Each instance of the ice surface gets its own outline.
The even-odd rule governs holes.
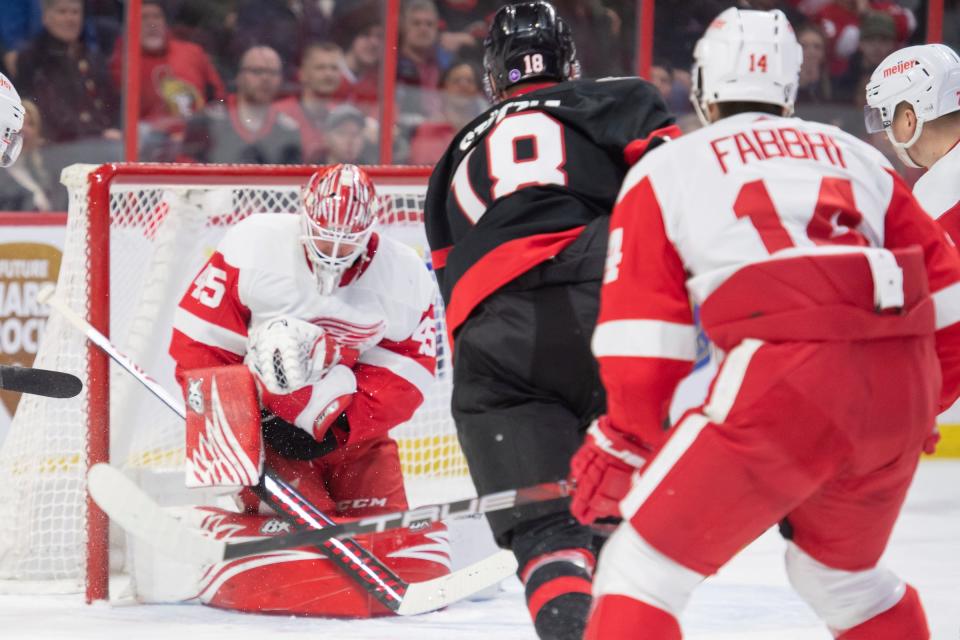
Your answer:
[[[190,605],[146,606],[126,602],[85,606],[80,596],[0,596],[0,638],[15,640],[69,639],[126,640],[180,639],[201,640],[311,640],[394,639],[439,640],[458,639],[535,640],[518,581],[510,580],[495,599],[460,604],[443,611],[414,618],[396,618],[361,621],[325,620],[239,614]],[[748,548],[716,577],[708,581],[696,593],[682,621],[687,638],[693,640],[827,640],[831,637],[811,612],[789,588],[782,563],[783,543],[772,530]],[[957,551],[960,535],[960,461],[927,461],[923,462],[884,562],[917,587],[925,603],[934,640],[960,638],[960,555]]]

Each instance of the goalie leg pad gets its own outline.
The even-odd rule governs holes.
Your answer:
[[[319,551],[309,546],[257,556],[253,556],[211,566],[201,578],[197,598],[206,605],[227,609],[257,613],[350,618],[364,618],[387,615],[392,613],[358,586]],[[449,541],[445,525],[438,524],[415,532],[403,530],[357,536],[356,541],[369,550],[407,582],[418,582],[448,575],[451,567]],[[290,526],[277,518],[236,514],[210,508],[200,508],[207,513],[202,522],[203,528],[218,538],[272,536],[287,532]]]
[[[229,366],[186,371],[186,486],[191,487],[228,486],[251,486],[257,484],[262,473],[264,452],[260,423],[260,412],[254,380],[247,368],[242,365]]]

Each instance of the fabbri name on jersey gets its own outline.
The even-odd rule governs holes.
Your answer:
[[[773,127],[745,130],[713,140],[709,143],[723,172],[727,174],[729,163],[739,161],[742,166],[752,162],[781,158],[816,161],[835,166],[846,168],[841,148],[833,137],[825,133],[807,133],[792,127]]]
[[[464,136],[459,145],[459,150],[466,152],[478,138],[494,125],[500,122],[511,112],[517,112],[540,107],[555,108],[561,106],[561,101],[556,99],[542,101],[535,99],[531,100],[520,100],[507,102],[498,108],[491,111],[487,118]]]

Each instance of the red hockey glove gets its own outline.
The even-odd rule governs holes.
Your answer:
[[[646,138],[633,140],[624,148],[624,158],[628,165],[636,164],[646,153],[666,142],[681,137],[683,132],[677,125],[668,125],[650,133]]]
[[[327,430],[341,413],[349,406],[357,389],[355,375],[351,369],[343,365],[337,365],[330,369],[319,381],[286,394],[273,394],[258,379],[258,388],[262,405],[280,418],[304,430],[319,442],[323,440]]]
[[[652,451],[641,443],[632,441],[624,434],[617,431],[610,422],[608,417],[604,414],[589,427],[584,443],[571,460],[571,479],[576,485],[570,509],[573,515],[583,524],[589,524],[599,518],[618,515],[618,504],[629,491],[633,474],[644,466]]]

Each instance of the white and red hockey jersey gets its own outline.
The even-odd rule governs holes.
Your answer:
[[[628,173],[613,214],[599,318],[592,344],[608,394],[608,414],[615,425],[656,447],[663,442],[668,405],[677,384],[690,371],[697,349],[690,301],[700,305],[704,331],[719,349],[728,350],[747,337],[772,340],[848,340],[935,333],[944,379],[942,404],[947,407],[960,393],[960,260],[944,233],[921,209],[907,187],[878,150],[834,127],[795,119],[742,113],[673,141],[648,154]]]
[[[333,295],[321,296],[300,241],[299,216],[287,214],[259,214],[248,217],[229,230],[182,298],[175,314],[173,335],[169,350],[177,364],[176,377],[182,383],[185,370],[243,362],[249,330],[279,316],[292,316],[320,325],[340,342],[361,352],[353,368],[358,390],[346,411],[350,427],[350,442],[377,436],[406,421],[422,403],[436,372],[436,328],[433,314],[436,286],[421,258],[408,246],[374,233],[367,251],[343,276],[342,284]],[[295,398],[305,406],[311,401],[309,391]]]
[[[950,236],[956,245],[960,246],[960,143],[958,143],[919,178],[914,187],[914,195],[928,214],[938,221],[941,226]]]

